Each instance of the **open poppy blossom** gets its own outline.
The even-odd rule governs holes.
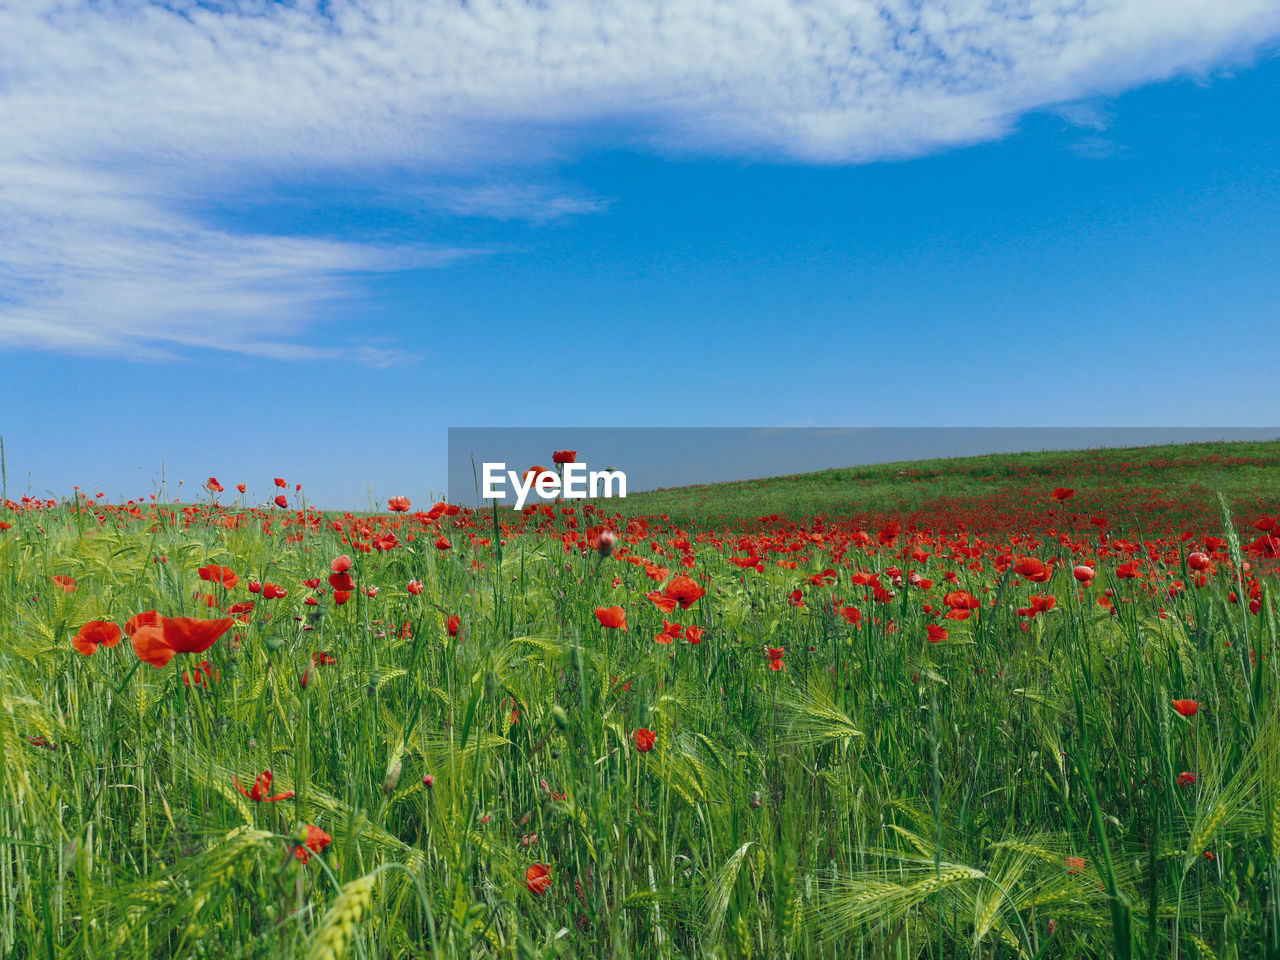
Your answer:
[[[319,854],[332,842],[332,837],[325,831],[309,823],[305,829],[305,840],[295,848],[295,858],[304,864],[309,862],[312,853]]]
[[[247,791],[233,774],[233,786],[246,797],[255,802],[275,802],[291,798],[296,794],[293,790],[284,791],[274,795],[269,795],[273,776],[271,770],[263,770],[255,779],[253,787]]]
[[[525,884],[529,892],[539,896],[543,895],[550,889],[552,882],[548,865],[536,863],[527,868],[525,876]]]
[[[572,450],[562,450],[553,452],[552,458],[554,463],[559,464],[567,464],[576,462],[576,451]]]
[[[83,625],[72,639],[72,643],[76,650],[85,655],[93,655],[100,645],[110,647],[116,646],[120,641],[122,634],[120,627],[114,623],[98,620],[94,620]]]
[[[668,596],[661,592],[654,590],[645,595],[661,613],[665,614],[673,612],[677,605],[678,601],[674,598]]]
[[[393,512],[407,512],[411,506],[410,498],[403,496],[393,496],[388,499],[388,509]]]
[[[687,609],[700,598],[705,595],[706,590],[700,586],[690,577],[683,575],[678,575],[669,582],[663,592],[668,597],[676,601],[682,609]]]
[[[626,612],[621,606],[612,606],[610,607],[601,607],[594,610],[595,615],[603,627],[614,629],[627,630]]]
[[[205,619],[185,617],[165,617],[152,609],[132,617],[126,622],[125,632],[130,638],[135,654],[142,660],[157,668],[165,667],[175,653],[201,653],[210,648],[235,622],[234,618]]]
[[[936,624],[930,624],[926,626],[927,639],[932,643],[938,643],[949,638],[949,634],[946,628]]]
[[[656,736],[655,732],[646,728],[639,728],[634,731],[632,738],[637,751],[642,753],[649,752],[653,747],[656,741]]]
[[[1199,705],[1197,700],[1192,699],[1174,699],[1172,704],[1177,713],[1185,717],[1193,716],[1197,714]]]
[[[1053,568],[1034,557],[1024,557],[1016,562],[1013,567],[1014,571],[1029,581],[1039,583],[1047,582],[1052,576]]]
[[[229,567],[210,564],[197,570],[199,576],[203,581],[219,584],[228,590],[233,589],[239,582],[239,576]]]
[[[77,582],[75,578],[67,575],[56,575],[51,578],[54,584],[67,593],[71,593],[77,591]]]

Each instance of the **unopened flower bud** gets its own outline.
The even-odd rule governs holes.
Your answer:
[[[397,761],[394,765],[388,768],[382,786],[383,792],[389,794],[395,790],[400,778],[403,766],[401,761]]]

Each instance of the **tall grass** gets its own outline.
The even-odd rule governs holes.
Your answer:
[[[1186,569],[1157,563],[1152,583],[1117,579],[1105,565],[1084,592],[1061,567],[1050,583],[1031,585],[941,551],[915,567],[947,590],[963,586],[985,601],[977,619],[935,622],[909,587],[885,604],[848,582],[806,588],[803,608],[787,594],[832,560],[810,542],[797,569],[740,570],[711,542],[691,550],[707,596],[665,617],[708,629],[702,643],[655,644],[664,617],[644,595],[658,586],[640,565],[565,548],[555,531],[517,534],[485,514],[439,520],[455,547],[438,551],[427,534],[387,551],[357,552],[325,523],[292,542],[278,526],[115,514],[67,506],[11,514],[0,540],[0,951],[12,958],[207,957],[1065,957],[1276,956],[1280,899],[1280,731],[1277,721],[1275,577],[1264,577],[1259,615],[1227,597],[1243,589],[1241,554],[1203,586],[1169,596],[1163,587]],[[203,656],[179,655],[163,670],[139,664],[127,641],[83,657],[68,640],[90,618],[121,622],[142,610],[209,616],[192,594],[214,592],[219,603],[256,598],[253,614]],[[350,552],[357,589],[343,607],[301,585]],[[267,768],[289,800],[255,803],[236,790]],[[207,562],[231,566],[242,579],[226,598],[194,573]],[[849,551],[850,568],[884,570],[901,544]],[[1056,609],[1029,620],[1015,612],[1030,591],[1056,594]],[[628,631],[603,629],[592,610],[617,603],[627,609]],[[250,577],[286,586],[288,596],[271,602],[245,592]],[[548,864],[552,885],[541,896],[526,889],[526,869]],[[302,862],[308,823],[328,833],[332,843]],[[832,593],[864,614],[858,627],[833,613]],[[653,750],[639,753],[631,736],[642,726],[657,733]],[[184,683],[201,659],[209,659],[213,682]],[[947,623],[948,640],[928,643],[925,623]],[[1114,616],[1093,602],[1108,587],[1116,592]],[[1193,718],[1173,711],[1179,697],[1200,701]],[[53,586],[53,575],[75,576],[74,593]],[[445,630],[448,614],[462,617],[459,637]],[[786,648],[778,671],[763,648]]]

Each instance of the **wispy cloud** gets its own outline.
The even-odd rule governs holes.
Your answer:
[[[607,201],[541,185],[529,174],[584,149],[617,144],[680,154],[733,154],[845,164],[905,156],[1001,136],[1023,114],[1246,58],[1280,32],[1280,7],[1272,0],[998,0],[851,2],[847,0],[553,0],[540,4],[476,0],[330,0],[194,2],[31,0],[0,6],[0,303],[0,345],[157,355],[190,348],[226,349],[267,356],[319,357],[343,350],[343,344],[305,345],[308,325],[357,292],[359,274],[446,264],[466,251],[226,228],[207,219],[209,197],[233,206],[245,189],[310,177],[342,176],[370,186],[396,170],[437,184],[411,198],[463,215],[540,220],[600,211]],[[1067,105],[1061,115],[1081,127],[1103,130],[1106,115]]]

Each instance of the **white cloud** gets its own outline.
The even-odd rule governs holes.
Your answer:
[[[601,209],[603,200],[530,184],[527,169],[552,163],[583,147],[628,144],[669,153],[727,153],[835,164],[901,157],[1001,136],[1027,111],[1055,107],[1072,123],[1101,130],[1103,113],[1063,104],[1246,58],[1280,33],[1280,6],[1273,0],[733,0],[448,0],[315,0],[161,4],[132,0],[27,0],[0,12],[0,345],[139,353],[208,346],[267,355],[323,356],[341,345],[298,346],[309,322],[358,290],[351,274],[439,264],[466,252],[272,233],[245,236],[217,226],[199,213],[214,201],[233,205],[247,183],[267,187],[299,178],[344,176],[371,189],[390,172],[431,184],[405,197],[466,215],[546,219]]]

